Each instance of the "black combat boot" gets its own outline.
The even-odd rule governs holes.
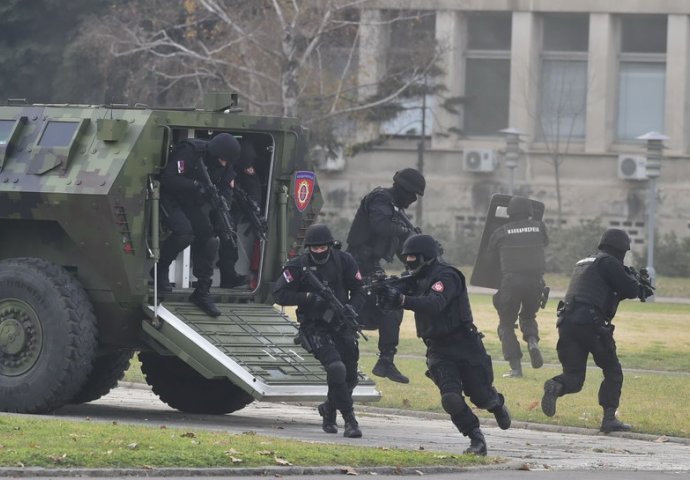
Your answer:
[[[604,409],[604,413],[602,423],[600,429],[601,432],[608,433],[622,431],[630,431],[632,427],[628,424],[624,423],[616,418],[615,413],[617,409],[610,407]]]
[[[379,353],[379,358],[372,370],[372,373],[377,376],[387,378],[392,381],[405,384],[409,383],[409,378],[401,373],[397,368],[393,362],[394,354],[389,352],[385,353]]]
[[[528,350],[530,357],[531,363],[533,368],[537,369],[543,367],[543,358],[539,349],[538,345],[538,341],[536,337],[528,337],[527,341],[528,343]]]
[[[341,412],[345,423],[344,428],[344,437],[351,438],[362,438],[362,432],[360,429],[353,410],[345,412]]]
[[[510,359],[509,362],[511,370],[503,375],[503,377],[508,378],[521,378],[523,375],[522,370],[521,363],[520,359]]]
[[[334,434],[338,432],[336,421],[337,412],[335,408],[331,406],[330,402],[328,400],[318,406],[318,411],[322,419],[322,428],[324,432]]]
[[[232,272],[224,273],[221,270],[220,281],[220,288],[233,288],[244,285],[248,284],[248,278],[246,275],[242,275],[238,274],[233,270]]]
[[[157,283],[157,289],[159,293],[171,293],[173,290],[172,286],[169,282],[169,267],[163,266],[160,262],[150,270],[150,275],[153,280],[157,269],[156,279]]]
[[[563,385],[552,379],[545,382],[544,387],[544,393],[541,402],[542,411],[547,416],[551,417],[555,415],[556,409],[556,402],[563,389]]]
[[[498,425],[502,430],[506,430],[510,428],[511,422],[511,418],[508,410],[505,406],[505,404],[502,405],[489,410],[494,416]]]
[[[216,317],[221,315],[221,311],[217,308],[210,295],[210,291],[211,279],[198,279],[194,292],[190,295],[189,300],[210,316]]]
[[[470,446],[463,452],[466,454],[470,454],[480,456],[487,456],[487,449],[484,435],[479,428],[476,428],[467,435],[471,441]]]

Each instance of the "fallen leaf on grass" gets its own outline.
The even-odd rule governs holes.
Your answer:
[[[195,438],[196,436],[194,432],[186,432],[182,434],[181,433],[181,437],[190,438]]]
[[[134,442],[129,444],[128,443],[127,448],[134,450],[138,449],[138,443]]]
[[[667,436],[663,435],[659,437],[654,441],[658,443],[662,443],[669,442],[669,438]]]
[[[273,456],[275,452],[273,451],[265,450],[262,450],[255,452],[257,455],[268,456]]]
[[[536,401],[531,402],[527,407],[528,410],[535,410],[539,405],[540,407],[540,402],[535,400]]]
[[[292,463],[282,458],[276,457],[274,457],[274,460],[276,464],[284,466],[292,466]]]
[[[347,466],[342,468],[341,469],[341,473],[348,475],[358,476],[359,475],[357,471],[351,467]]]
[[[234,464],[238,464],[243,462],[243,460],[239,458],[232,456],[230,456],[230,461]]]

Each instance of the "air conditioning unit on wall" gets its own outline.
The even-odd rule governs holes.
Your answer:
[[[496,154],[494,150],[488,149],[467,149],[463,151],[463,170],[469,172],[492,172],[496,169],[497,163]]]
[[[645,156],[641,155],[622,154],[618,156],[618,178],[628,180],[646,180],[647,178],[646,163],[647,161]]]

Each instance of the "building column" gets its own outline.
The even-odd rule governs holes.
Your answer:
[[[386,53],[388,49],[390,34],[388,24],[383,20],[382,10],[371,10],[363,9],[361,13],[359,29],[359,63],[357,76],[358,86],[358,95],[361,101],[377,93],[378,85],[386,72]],[[366,142],[378,136],[378,125],[360,125],[357,129],[357,142]]]
[[[668,15],[668,22],[666,66],[665,123],[665,132],[660,132],[670,137],[666,144],[670,152],[681,154],[687,153],[688,147],[688,128],[690,128],[690,90],[689,86],[690,76],[690,17],[686,15]]]
[[[454,98],[463,96],[465,80],[465,64],[464,53],[466,46],[466,39],[463,15],[459,11],[441,10],[436,12],[436,39],[440,53],[439,64],[444,70],[443,74],[438,77],[438,82],[445,86],[447,90],[443,96],[437,95],[434,99],[432,113],[434,120],[432,143],[432,148],[439,149],[451,149],[458,148],[459,142],[459,137],[448,130],[451,129],[460,129],[462,124],[460,114],[450,112],[441,107],[446,97]],[[462,107],[457,109],[462,112]]]
[[[541,49],[541,32],[536,15],[531,12],[514,12],[512,18],[511,57],[509,123],[506,127],[513,127],[525,133],[527,138],[534,139],[539,92],[540,74],[540,67],[539,56]]]
[[[590,17],[589,32],[589,52],[585,151],[589,153],[602,153],[608,150],[613,140],[616,126],[617,84],[618,61],[617,57],[618,45],[618,30],[614,24],[614,20],[610,14],[592,13]]]

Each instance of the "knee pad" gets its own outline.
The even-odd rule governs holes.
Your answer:
[[[346,379],[346,367],[342,361],[337,361],[328,364],[326,368],[327,378],[329,384],[336,384],[345,383]]]
[[[464,412],[467,407],[465,402],[461,394],[457,392],[448,392],[442,394],[441,401],[443,409],[452,416],[459,415]]]

